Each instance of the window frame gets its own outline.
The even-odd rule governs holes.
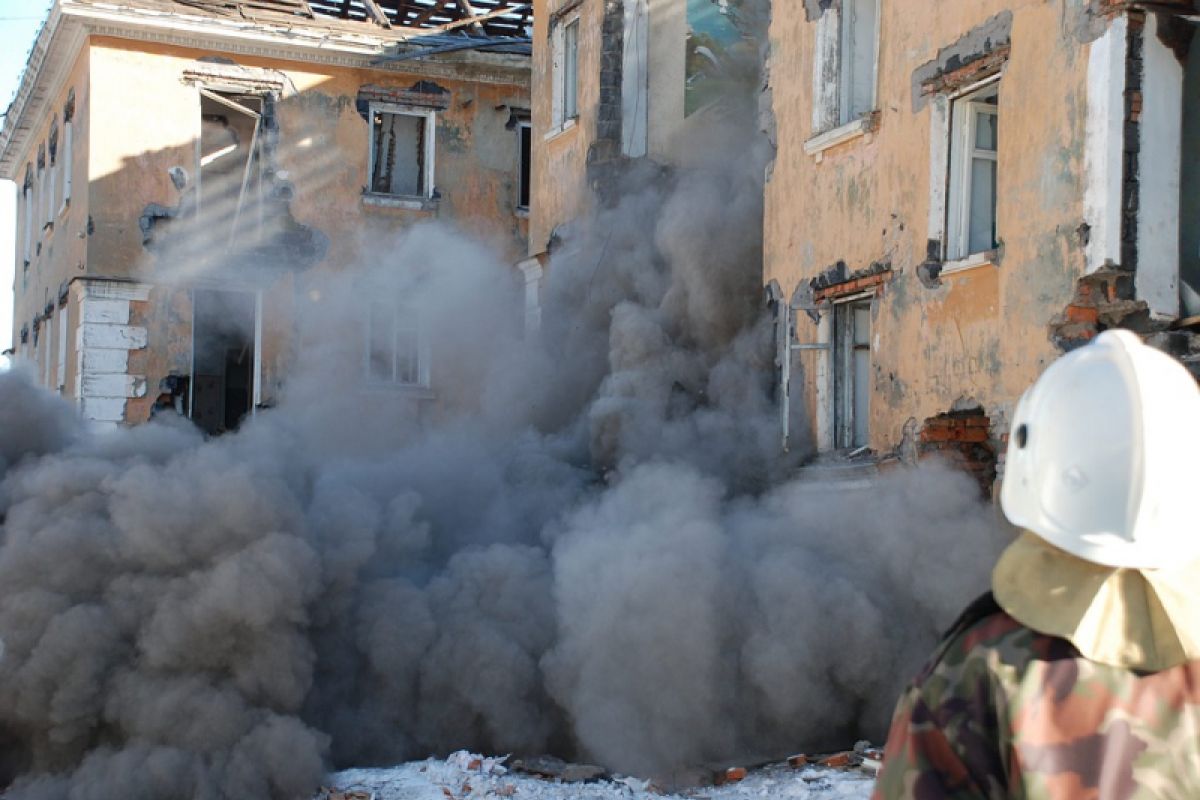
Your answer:
[[[575,126],[579,117],[578,93],[579,89],[579,49],[580,13],[575,13],[569,16],[553,21],[550,37],[552,102],[552,119],[551,130],[546,134],[546,138],[551,138]],[[574,46],[568,60],[567,31],[573,31]],[[568,92],[568,83],[572,83],[570,96],[573,101],[570,109],[567,104]],[[572,67],[568,71],[568,61]]]
[[[528,213],[531,205],[532,195],[533,129],[532,120],[519,120],[516,126],[518,159],[516,208],[518,212]],[[529,154],[527,159],[525,152],[525,142],[527,138],[529,143]]]
[[[813,75],[812,134],[804,146],[809,155],[816,155],[829,148],[867,133],[878,106],[879,60],[882,7],[880,0],[847,0],[842,4],[827,8],[818,21],[815,33]],[[873,29],[868,41],[864,45],[869,56],[869,67],[866,72],[870,79],[868,108],[855,111],[856,80],[861,74],[855,66],[854,52],[862,52],[858,38],[854,37],[857,3],[870,4],[873,15]]]
[[[878,65],[880,0],[843,0],[839,17],[839,30],[838,34],[839,60],[838,113],[839,125],[846,125],[854,122],[873,112],[878,106]],[[854,34],[857,29],[851,11],[858,12],[860,5],[871,5],[873,13],[873,26],[870,39],[866,44],[870,59],[869,66],[869,101],[865,109],[855,112],[856,80],[859,76],[856,65],[860,44]]]
[[[425,321],[419,311],[398,303],[390,303],[386,301],[369,301],[364,320],[363,376],[365,384],[372,388],[425,391],[431,389],[430,350]],[[376,319],[376,308],[388,308],[391,317],[392,327],[391,358],[391,379],[377,377],[372,371],[372,349]],[[415,331],[416,337],[417,381],[399,380],[398,368],[398,337],[402,329],[399,323],[411,315],[413,324],[407,328]]]
[[[974,85],[949,98],[948,133],[949,167],[946,182],[943,260],[950,263],[986,262],[995,251],[999,239],[998,222],[1000,128],[1000,97],[999,74]],[[972,185],[973,177],[972,165],[978,159],[989,160],[996,164],[995,201],[992,208],[993,246],[982,250],[972,249],[970,240],[973,205]],[[976,145],[979,115],[990,115],[996,118],[996,149],[992,151],[981,150]],[[981,98],[995,95],[995,104],[982,102]]]
[[[832,319],[831,343],[833,363],[831,372],[833,408],[832,428],[834,449],[839,451],[860,449],[870,445],[870,407],[871,403],[870,368],[872,360],[873,292],[838,299],[832,302],[830,312]],[[855,354],[866,351],[868,363],[867,374],[868,385],[860,386]],[[860,311],[865,312],[868,320],[868,327],[864,337],[860,337],[858,321]],[[858,402],[860,390],[866,407],[860,410]]]
[[[433,108],[377,101],[370,101],[368,111],[368,152],[365,196],[400,201],[425,201],[433,199],[435,191],[436,132],[437,110]],[[423,118],[424,126],[423,157],[424,161],[421,178],[422,182],[421,192],[417,194],[396,194],[388,192],[378,192],[374,190],[376,137],[376,128],[374,120],[377,113],[398,114]]]

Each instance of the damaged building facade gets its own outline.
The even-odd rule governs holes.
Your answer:
[[[1024,388],[1056,357],[1110,327],[1131,327],[1195,364],[1186,325],[1200,311],[1187,284],[1200,285],[1200,60],[1196,32],[1200,12],[1191,1],[1151,3],[1075,0],[1034,3],[991,1],[932,3],[918,0],[808,0],[773,6],[770,71],[778,133],[777,154],[766,189],[764,281],[780,312],[780,364],[786,399],[808,411],[818,451],[893,453],[907,460],[942,451],[976,471],[985,487],[994,476],[1013,409]]]
[[[13,349],[45,385],[76,401],[84,417],[108,427],[145,421],[157,406],[172,406],[212,434],[232,429],[249,413],[274,401],[296,351],[295,319],[306,312],[308,276],[374,257],[367,242],[425,220],[444,220],[495,245],[500,262],[514,264],[526,255],[530,172],[530,6],[518,3],[375,0],[194,0],[57,0],[41,33],[0,135],[0,175],[19,187]],[[402,298],[376,297],[363,302],[360,371],[364,387],[393,389],[416,405],[431,399],[437,380],[436,360]]]
[[[619,199],[624,177],[643,169],[650,172],[684,166],[696,155],[695,141],[716,125],[721,113],[719,98],[750,69],[750,89],[757,92],[758,52],[757,20],[748,13],[738,15],[739,3],[717,3],[712,0],[534,0],[533,65],[533,197],[529,233],[529,259],[521,265],[527,281],[527,323],[538,319],[538,285],[551,253],[597,205],[612,205]]]

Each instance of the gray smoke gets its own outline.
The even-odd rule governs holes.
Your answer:
[[[304,798],[330,767],[380,765],[461,748],[585,759],[643,775],[835,747],[882,734],[899,688],[964,603],[982,590],[1003,535],[969,478],[935,466],[895,472],[864,488],[797,478],[795,457],[782,457],[772,390],[772,329],[759,304],[762,174],[769,154],[746,103],[688,148],[685,169],[629,168],[617,197],[562,240],[549,270],[544,336],[524,339],[511,269],[459,232],[429,225],[362,248],[388,257],[304,276],[297,288],[299,342],[281,403],[223,438],[207,440],[185,421],[167,416],[117,435],[81,431],[67,405],[33,388],[21,373],[0,374],[0,779],[13,799]],[[405,297],[424,317],[441,405],[412,413],[393,391],[361,390],[363,313],[376,297]]]

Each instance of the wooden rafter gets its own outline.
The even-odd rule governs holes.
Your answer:
[[[485,22],[498,17],[510,15],[524,7],[525,9],[522,15],[522,21],[533,6],[529,3],[520,3],[514,5],[501,7],[485,13],[443,24],[430,27],[435,30],[450,31],[468,25]]]
[[[374,0],[361,0],[368,12],[375,22],[385,28],[391,28],[391,23],[390,21]]]
[[[443,10],[449,0],[436,0],[433,6],[426,9],[410,22],[409,27],[420,27],[426,23],[434,16]]]

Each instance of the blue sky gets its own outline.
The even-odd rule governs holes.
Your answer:
[[[0,111],[6,110],[19,82],[28,54],[52,0],[0,0]],[[11,346],[13,270],[15,261],[15,206],[16,188],[14,183],[0,180],[0,352]]]

